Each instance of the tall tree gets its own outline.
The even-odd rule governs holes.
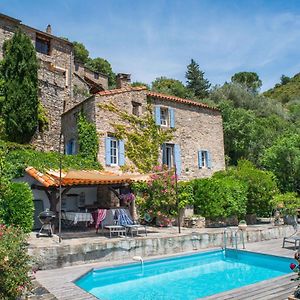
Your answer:
[[[88,62],[89,58],[89,52],[83,44],[79,42],[74,41],[73,43],[74,49],[74,56],[75,60],[81,62],[81,63],[86,64]]]
[[[167,94],[172,95],[183,98],[190,98],[192,97],[192,93],[186,88],[182,82],[178,80],[165,77],[160,77],[155,79],[156,80],[152,82],[152,90],[158,92]]]
[[[243,86],[249,91],[257,93],[262,85],[262,82],[259,77],[257,73],[253,72],[237,72],[239,73],[235,73],[231,78],[231,80],[233,83],[237,83],[242,85]]]
[[[115,87],[116,81],[116,76],[112,69],[111,64],[105,59],[98,57],[94,59],[89,59],[88,63],[87,61],[87,66],[92,69],[92,70],[97,72],[102,73],[108,76],[108,83],[110,88],[111,88]]]
[[[36,131],[38,124],[38,77],[37,73],[38,69],[38,62],[36,56],[36,52],[30,38],[19,29],[10,40],[5,41],[3,46],[4,54],[1,70],[4,82],[3,86],[4,100],[2,106],[2,116],[5,123],[5,131],[8,139],[15,142],[24,143],[29,142]]]
[[[193,90],[192,91],[196,97],[203,98],[207,97],[209,93],[209,89],[211,85],[208,80],[204,78],[204,72],[199,69],[199,65],[192,59],[191,58],[191,62],[187,67],[187,71],[185,75],[185,76],[187,80],[187,88],[191,90]]]

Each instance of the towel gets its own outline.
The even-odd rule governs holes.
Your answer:
[[[122,209],[119,209],[118,212],[118,219],[117,224],[122,226],[129,225],[133,225],[133,221],[132,220],[127,214],[126,210]]]
[[[98,209],[97,219],[96,223],[95,228],[98,230],[101,223],[105,218],[106,216],[107,210],[105,209]]]

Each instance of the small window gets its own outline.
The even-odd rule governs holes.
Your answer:
[[[67,144],[66,147],[65,153],[68,155],[72,155],[75,154],[75,141],[74,139],[70,139]]]
[[[140,110],[141,104],[136,102],[132,102],[132,114],[136,116],[140,116]]]
[[[168,108],[165,108],[161,107],[160,110],[160,125],[163,126],[168,126],[169,124],[169,113]]]
[[[77,63],[75,63],[75,71],[78,71],[79,69],[79,64]]]
[[[37,36],[35,45],[36,47],[36,51],[43,54],[50,55],[50,40],[48,39],[42,38]]]
[[[111,138],[110,143],[110,157],[111,165],[118,165],[118,151],[119,149],[118,144],[118,140],[113,138]]]
[[[99,79],[99,74],[98,73],[94,73],[94,79],[98,79],[97,80]]]

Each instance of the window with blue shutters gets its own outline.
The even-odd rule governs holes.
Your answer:
[[[209,151],[205,150],[202,150],[198,151],[198,167],[201,168],[206,168],[211,169],[212,167],[211,156]]]
[[[154,111],[155,115],[155,119],[156,125],[160,126],[165,127],[175,128],[175,112],[174,108],[170,108],[161,106],[155,106],[155,110]]]
[[[162,145],[162,164],[168,166],[170,169],[175,167],[176,165],[177,174],[179,175],[181,172],[181,156],[180,149],[179,145],[175,144],[168,144],[168,143]]]
[[[122,140],[117,140],[116,138],[112,137],[106,137],[105,142],[105,155],[106,165],[111,166],[123,166],[125,163],[125,152],[124,141]]]

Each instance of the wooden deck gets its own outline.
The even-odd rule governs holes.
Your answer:
[[[106,262],[100,263],[96,263],[67,267],[60,269],[41,271],[37,272],[37,280],[59,300],[85,300],[83,299],[92,300],[96,299],[95,297],[85,292],[74,284],[73,281],[91,269],[108,266],[112,266],[112,262]],[[255,284],[207,297],[201,299],[232,300],[257,300],[261,299],[284,300],[292,293],[299,282],[291,281],[291,279],[297,276],[294,274],[290,274],[273,279],[268,280]],[[276,239],[263,242],[251,243],[246,244],[246,250],[268,254],[283,256],[291,258],[294,254],[293,248],[286,249],[281,248],[282,239]],[[132,261],[123,261],[122,263],[133,262]]]

